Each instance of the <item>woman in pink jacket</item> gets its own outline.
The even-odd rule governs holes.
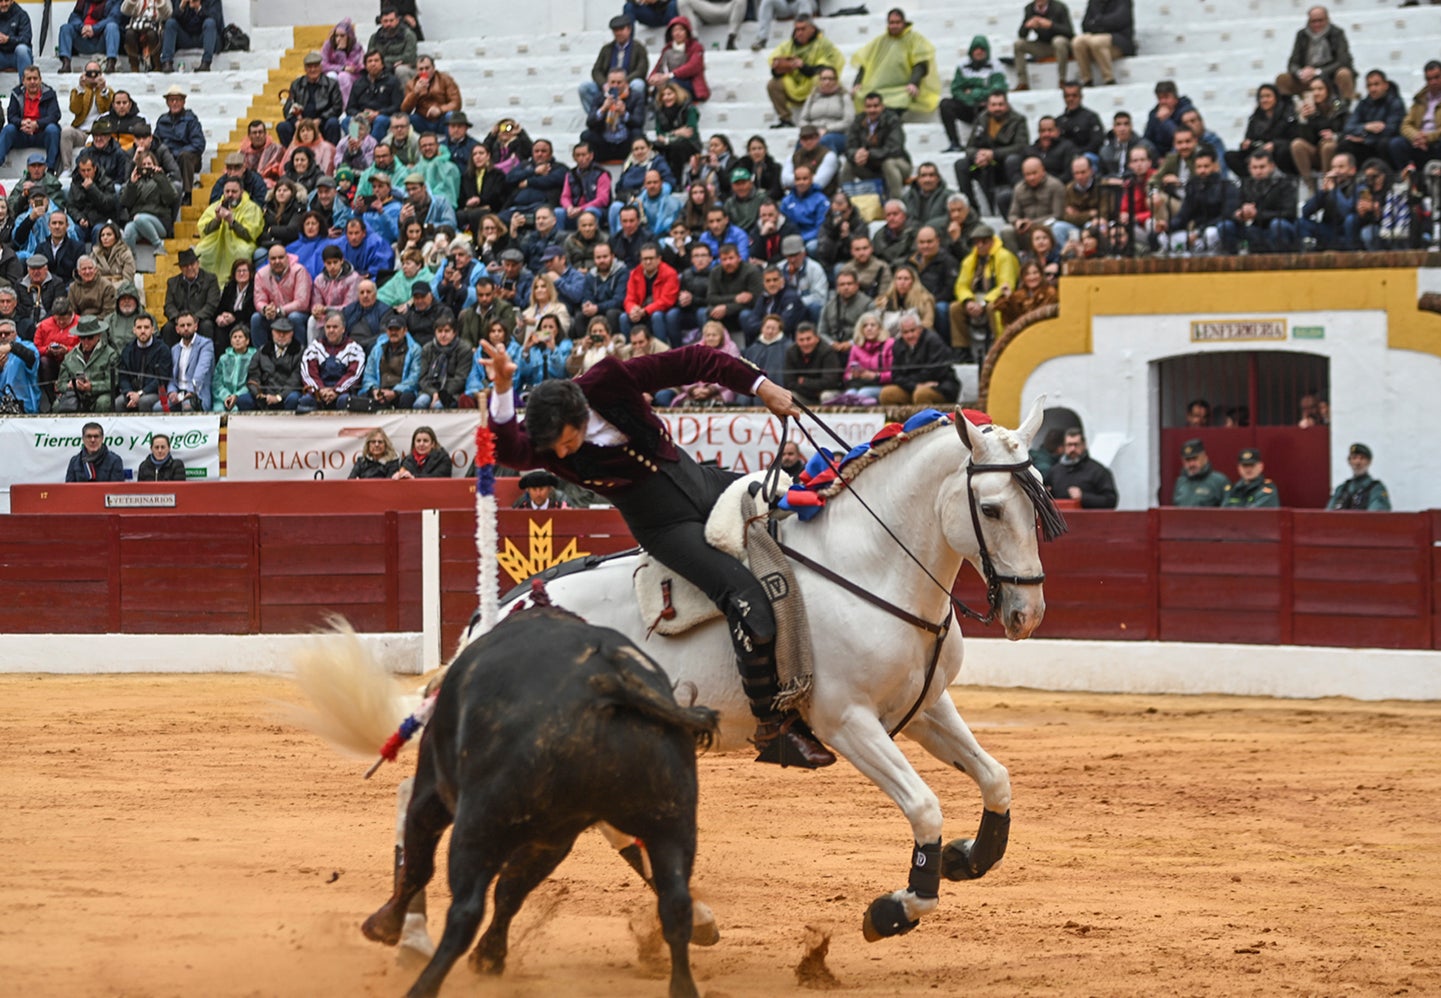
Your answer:
[[[353,23],[350,18],[345,18],[338,23],[321,49],[321,70],[336,80],[341,91],[343,104],[348,104],[352,86],[364,72],[365,48],[358,43]]]

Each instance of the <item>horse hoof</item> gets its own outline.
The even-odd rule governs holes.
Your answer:
[[[912,920],[907,917],[902,901],[890,895],[885,895],[872,902],[865,914],[862,927],[864,938],[869,942],[905,934],[919,926],[919,920]]]
[[[977,879],[985,874],[984,870],[977,870],[973,864],[972,854],[976,841],[972,839],[956,839],[947,844],[942,853],[941,866],[943,876],[950,881],[960,881]]]
[[[361,928],[362,932],[368,939],[389,946],[394,946],[401,940],[401,921],[395,917],[391,907],[388,903],[365,920]]]
[[[703,902],[695,901],[693,905],[693,923],[691,943],[696,946],[707,947],[716,945],[721,938],[713,911]]]

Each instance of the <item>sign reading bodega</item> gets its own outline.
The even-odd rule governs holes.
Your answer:
[[[744,474],[765,469],[771,465],[781,445],[781,421],[767,412],[718,410],[704,413],[659,413],[677,446],[686,450],[698,461],[714,461],[722,467]],[[877,412],[827,413],[823,416],[830,427],[851,446],[869,440],[885,424],[884,414]],[[839,446],[806,416],[804,423],[818,442],[831,450],[839,450]],[[790,438],[797,441],[808,457],[813,447],[791,426]]]
[[[1190,340],[1194,343],[1266,341],[1285,341],[1287,337],[1287,320],[1283,318],[1260,318],[1254,319],[1201,320],[1190,322]]]

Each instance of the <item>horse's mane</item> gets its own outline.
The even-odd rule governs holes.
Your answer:
[[[950,427],[953,423],[952,416],[946,415],[907,432],[903,431],[871,447],[864,453],[842,466],[834,482],[816,492],[827,501],[845,493],[848,484],[867,468],[883,459],[907,442],[941,427]]]

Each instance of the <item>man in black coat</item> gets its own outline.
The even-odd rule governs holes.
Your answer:
[[[911,309],[900,318],[900,335],[894,339],[891,383],[882,387],[879,402],[883,405],[931,404],[955,403],[959,394],[959,383],[951,364],[951,351],[935,331],[924,327],[919,315]]]
[[[304,73],[292,82],[289,97],[282,108],[285,119],[276,125],[276,136],[283,145],[290,147],[299,121],[306,119],[318,121],[324,139],[334,145],[340,142],[340,119],[346,110],[338,82],[321,70],[322,57],[318,51],[310,51],[304,58]]]
[[[1046,474],[1046,484],[1055,498],[1079,501],[1083,509],[1115,509],[1119,500],[1113,476],[1109,470],[1088,455],[1084,433],[1080,428],[1069,428],[1065,432],[1062,455]]]
[[[236,398],[236,408],[241,411],[266,410],[295,410],[303,392],[302,365],[303,348],[295,341],[293,328],[289,318],[282,314],[272,321],[270,328],[270,341],[258,350],[250,362],[247,374],[247,390]]]

